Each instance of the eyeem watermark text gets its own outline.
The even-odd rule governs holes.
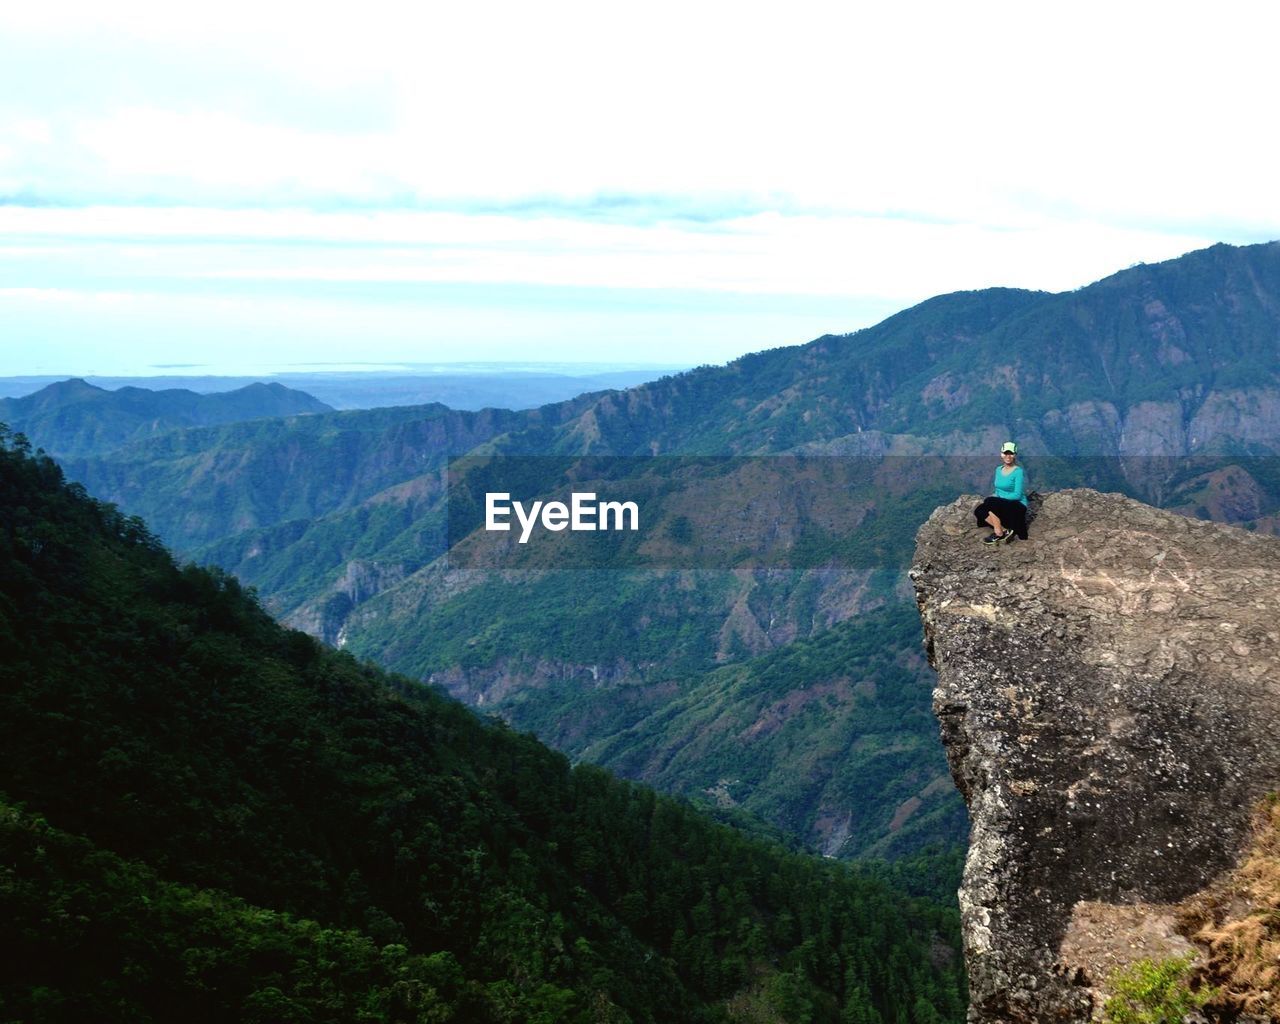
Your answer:
[[[609,501],[597,502],[596,492],[571,492],[570,502],[534,500],[527,508],[521,501],[511,501],[510,492],[487,492],[485,503],[486,512],[485,527],[486,531],[508,531],[512,528],[509,519],[513,512],[521,527],[520,544],[526,543],[536,525],[557,533],[567,528],[571,531],[639,530],[639,515],[637,503],[633,501]]]

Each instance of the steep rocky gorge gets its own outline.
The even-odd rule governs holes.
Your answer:
[[[1280,786],[1280,542],[1219,524],[1195,521],[1112,494],[1070,489],[1048,496],[1026,542],[985,546],[969,511],[979,498],[964,498],[938,509],[920,530],[912,572],[930,659],[939,674],[934,700],[952,773],[969,806],[972,830],[960,897],[974,1022],[1085,1021],[1098,1014],[1111,971],[1143,956],[1165,957],[1193,948],[1179,932],[1179,911],[1230,876],[1248,842],[1251,816],[1260,799]]]

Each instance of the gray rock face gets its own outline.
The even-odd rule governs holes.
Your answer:
[[[1026,542],[984,546],[971,514],[976,495],[937,509],[919,532],[912,574],[937,684],[933,699],[953,775],[969,806],[973,831],[960,895],[974,1022],[1086,1021],[1095,1010],[1097,979],[1062,956],[1075,909],[1174,903],[1202,889],[1233,862],[1242,846],[1251,806],[1280,783],[1280,541],[1158,510],[1117,495],[1071,489],[1048,496]]]
[[[345,623],[352,610],[373,596],[404,579],[408,573],[404,565],[380,563],[354,558],[346,564],[343,574],[319,599],[295,609],[285,619],[291,627],[303,630],[331,644],[341,647],[345,646]]]

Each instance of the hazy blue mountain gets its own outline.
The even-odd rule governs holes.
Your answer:
[[[699,452],[740,454],[800,451],[840,454],[990,452],[1007,435],[1017,435],[1030,455],[1075,453],[1175,455],[1222,450],[1266,453],[1280,447],[1280,410],[1272,393],[1280,379],[1280,242],[1243,248],[1217,246],[1159,265],[1134,267],[1076,292],[1055,295],[1003,289],[939,296],[863,331],[750,355],[724,366],[701,368],[623,391],[607,391],[511,416],[494,415],[484,439],[500,451],[640,454]],[[237,533],[236,523],[219,521],[192,493],[179,514],[168,501],[184,460],[203,452],[220,461],[227,483],[251,493],[282,485],[282,468],[305,489],[308,475],[330,475],[334,461],[280,467],[263,431],[194,433],[177,448],[164,440],[136,447],[125,456],[79,464],[75,470],[95,492],[125,496],[184,552]],[[386,472],[344,471],[353,480],[383,480],[388,488],[422,476],[415,454],[467,454],[467,436],[416,448],[401,436],[412,410],[329,416],[278,430],[301,442],[350,431],[343,457],[352,467],[383,466]],[[307,513],[320,518],[370,496],[368,491],[336,489]],[[289,515],[283,511],[249,525],[267,529]],[[419,419],[435,422],[441,410],[424,406]],[[208,524],[192,532],[178,523],[191,517]]]
[[[484,408],[527,409],[576,397],[582,393],[637,385],[687,367],[612,367],[589,364],[459,364],[397,370],[319,370],[311,372],[281,372],[262,377],[218,376],[87,377],[89,383],[108,390],[137,387],[153,390],[180,388],[203,394],[228,391],[259,383],[278,384],[310,394],[333,408],[342,410],[439,403],[457,409],[477,411]],[[22,397],[62,379],[51,377],[0,378],[0,397]]]
[[[656,368],[562,372],[552,372],[534,369],[469,371],[460,367],[456,372],[443,369],[428,374],[346,375],[342,374],[284,375],[280,380],[315,394],[339,409],[350,409],[437,403],[459,410],[494,408],[523,410],[572,399],[583,393],[634,386],[654,379],[675,368]]]
[[[725,788],[682,763],[680,754],[723,692],[727,727],[702,761],[732,769],[761,705],[805,711],[806,670],[780,674],[755,661],[846,624],[854,647],[877,630],[869,614],[903,599],[892,572],[822,570],[695,573],[612,572],[594,577],[461,571],[441,558],[446,530],[442,470],[450,455],[477,453],[652,456],[678,453],[856,455],[900,460],[881,493],[850,492],[845,521],[833,516],[805,541],[814,550],[839,552],[841,530],[874,539],[890,569],[919,522],[946,495],[987,487],[989,467],[969,478],[923,470],[931,453],[992,452],[1010,435],[1022,443],[1035,486],[1085,482],[1136,494],[1159,504],[1275,531],[1280,488],[1274,460],[1232,461],[1233,456],[1277,454],[1280,438],[1280,243],[1240,248],[1217,246],[1159,265],[1133,267],[1075,292],[1056,294],[996,289],[939,296],[856,334],[834,336],[522,413],[466,415],[433,409],[323,415],[280,424],[184,433],[71,467],[90,489],[147,516],[183,550],[227,567],[260,590],[276,612],[317,635],[439,685],[575,751],[696,796],[755,809],[827,850],[892,847],[918,794],[842,792],[843,805],[829,802],[832,760],[816,766],[799,816],[784,804],[783,774],[770,771],[794,758],[786,743],[759,745],[756,790]],[[867,662],[828,695],[839,703],[838,728],[814,742],[825,751],[856,744],[866,728],[865,695],[886,673]],[[903,713],[901,746],[922,752],[909,768],[928,786],[928,717]],[[1050,458],[1084,453],[1148,457],[1079,481],[1073,467]],[[753,493],[731,475],[713,482],[730,501]],[[845,820],[865,822],[871,830],[839,840]],[[955,836],[954,822],[942,812],[934,837]],[[914,657],[911,638],[897,638],[901,664]],[[660,527],[673,530],[678,517],[670,500]],[[923,708],[925,687],[901,677],[916,699]],[[1220,463],[1193,463],[1186,456],[1223,454]]]
[[[158,531],[183,554],[250,530],[282,528],[296,541],[319,518],[352,509],[360,516],[416,505],[425,494],[438,503],[441,496],[440,472],[450,455],[465,452],[514,430],[526,431],[545,421],[548,428],[588,407],[593,396],[525,412],[496,409],[467,412],[436,405],[339,412],[177,431],[91,459],[63,459],[64,465],[95,493],[113,493],[118,501],[155,523]],[[318,555],[308,555],[318,571],[333,567]]]
[[[254,383],[223,393],[201,394],[185,389],[152,390],[128,386],[109,391],[78,379],[67,379],[18,398],[0,399],[0,421],[25,434],[33,444],[56,456],[71,458],[104,454],[125,445],[176,429],[332,411],[331,407],[309,395],[277,384]]]

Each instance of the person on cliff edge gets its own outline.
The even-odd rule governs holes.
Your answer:
[[[1017,445],[1012,441],[1005,441],[1000,450],[1001,465],[996,468],[994,475],[993,494],[973,509],[978,526],[989,525],[993,531],[983,542],[991,544],[1012,542],[1015,538],[1026,540],[1027,536],[1026,512],[1027,502],[1024,469],[1017,465]]]

